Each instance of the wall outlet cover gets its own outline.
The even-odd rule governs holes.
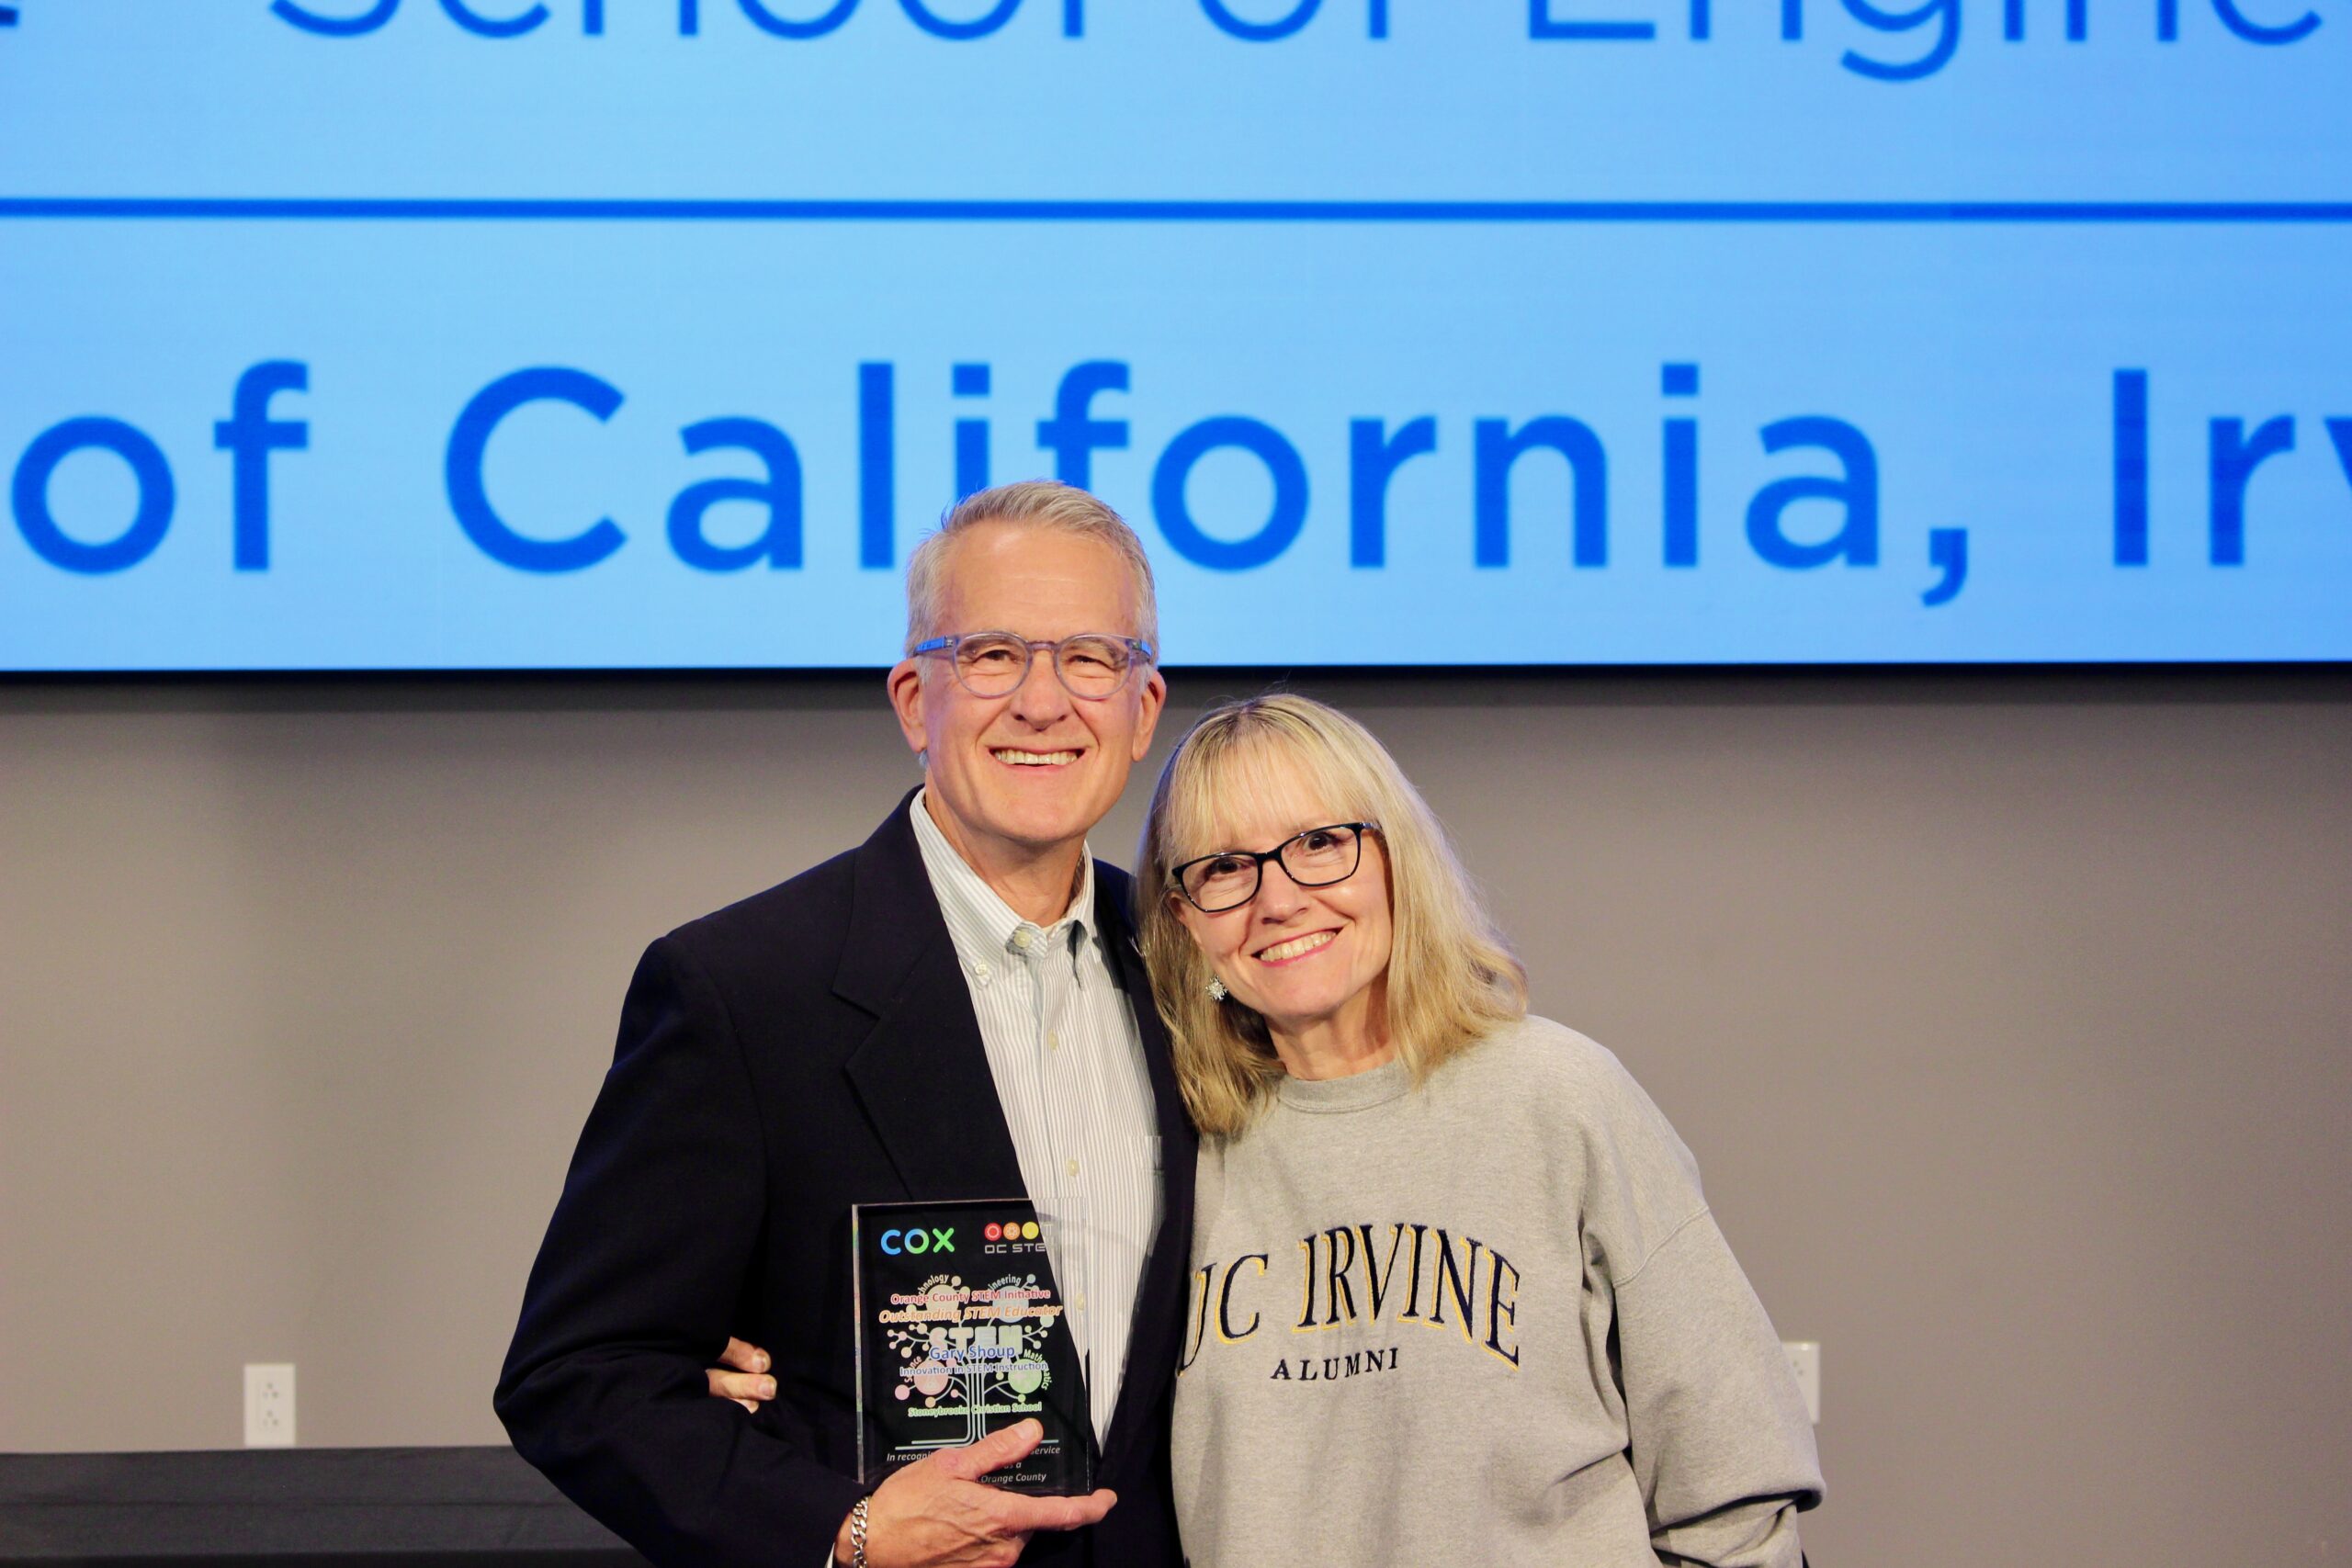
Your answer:
[[[296,1444],[295,1365],[288,1363],[249,1363],[244,1366],[244,1442],[247,1447],[290,1447]]]

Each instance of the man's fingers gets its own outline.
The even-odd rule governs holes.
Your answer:
[[[963,1480],[977,1480],[979,1476],[1024,1458],[1037,1446],[1044,1434],[1042,1424],[1034,1419],[1025,1419],[991,1433],[966,1448],[941,1450],[937,1463],[951,1475]]]
[[[1007,1495],[1006,1522],[1012,1530],[1023,1533],[1039,1529],[1069,1530],[1099,1523],[1117,1500],[1114,1494],[1107,1490],[1098,1490],[1089,1495],[1077,1497]]]
[[[714,1367],[706,1371],[709,1392],[714,1395],[735,1400],[755,1409],[757,1403],[775,1397],[775,1386],[773,1377],[761,1373],[723,1371]]]
[[[757,1373],[768,1371],[770,1363],[766,1353],[758,1348],[730,1336],[718,1359],[721,1364],[744,1372]]]

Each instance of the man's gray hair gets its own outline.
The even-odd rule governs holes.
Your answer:
[[[1057,480],[1033,479],[1001,485],[976,492],[947,510],[936,529],[921,540],[909,559],[906,577],[908,620],[906,650],[945,629],[939,626],[946,586],[946,561],[956,536],[979,524],[996,522],[1049,529],[1100,540],[1117,553],[1129,569],[1136,603],[1134,635],[1152,644],[1157,662],[1159,649],[1155,588],[1150,563],[1135,531],[1114,509],[1088,491]],[[1019,630],[1026,628],[962,627],[957,631]],[[1116,633],[1125,628],[1105,626],[1084,628]]]

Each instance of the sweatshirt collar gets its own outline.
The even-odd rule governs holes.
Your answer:
[[[1400,1056],[1374,1068],[1339,1078],[1312,1080],[1285,1077],[1276,1085],[1276,1097],[1283,1107],[1308,1113],[1346,1113],[1370,1109],[1401,1098],[1412,1088],[1410,1067]]]

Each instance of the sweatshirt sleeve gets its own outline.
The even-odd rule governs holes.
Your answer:
[[[1657,1554],[1664,1563],[1711,1568],[1799,1568],[1802,1559],[1794,1516],[1819,1504],[1823,1484],[1811,1424],[1776,1331],[1712,1216],[1694,1158],[1660,1110],[1611,1054],[1577,1037],[1584,1049],[1568,1058],[1582,1065],[1572,1093],[1579,1129],[1578,1179],[1589,1308],[1600,1319],[1589,1327],[1611,1340],[1628,1451]]]
[[[1775,1332],[1710,1213],[1702,1209],[1662,1243],[1633,1277],[1617,1283],[1615,1307],[1630,1453],[1650,1525],[1653,1547],[1663,1562],[1722,1568],[1797,1568],[1802,1562],[1794,1515],[1819,1503],[1823,1486],[1811,1425]]]

